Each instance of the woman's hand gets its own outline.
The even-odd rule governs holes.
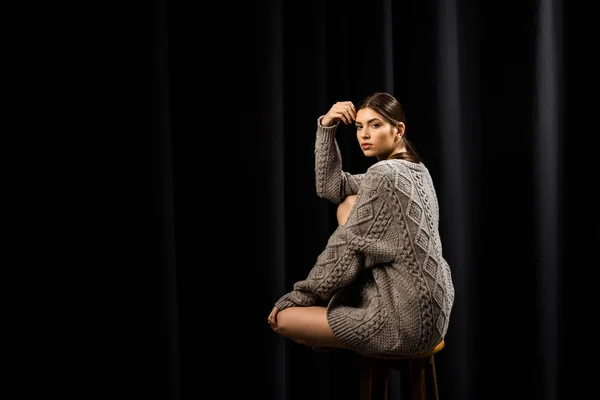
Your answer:
[[[330,126],[340,121],[344,122],[345,125],[351,124],[355,121],[356,117],[356,110],[352,102],[348,101],[335,103],[327,113],[321,120],[321,125],[326,126]]]
[[[276,332],[278,332],[277,323],[277,315],[279,311],[279,309],[275,306],[272,310],[268,317],[268,322],[272,329]]]

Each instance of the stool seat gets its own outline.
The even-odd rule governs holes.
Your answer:
[[[404,360],[416,358],[422,358],[430,356],[435,354],[442,350],[445,346],[445,341],[443,340],[436,345],[433,349],[427,352],[412,355],[394,354],[367,354],[369,355],[362,354],[365,356],[373,358],[395,360]]]
[[[439,400],[436,372],[435,367],[434,356],[445,347],[445,341],[443,340],[430,351],[412,355],[392,354],[361,354],[361,377],[360,388],[361,392],[360,397],[361,400],[389,400],[389,373],[390,369],[398,370],[409,373],[411,400],[427,400],[427,387],[430,387],[429,393],[432,393],[434,399]]]

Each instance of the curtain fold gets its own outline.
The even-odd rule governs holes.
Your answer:
[[[473,1],[378,1],[353,6],[338,0],[294,3],[275,0],[241,4],[218,30],[198,20],[192,30],[192,108],[183,96],[191,83],[183,78],[186,47],[173,46],[181,36],[168,35],[171,46],[157,53],[158,65],[168,59],[171,64],[156,77],[169,88],[160,92],[161,108],[169,116],[160,132],[160,192],[164,207],[167,265],[177,264],[177,302],[166,300],[179,343],[182,391],[201,393],[204,382],[221,382],[222,397],[250,395],[273,400],[318,399],[358,399],[359,358],[346,352],[318,353],[276,336],[265,321],[275,301],[308,273],[336,225],[335,206],[316,196],[314,181],[314,152],[316,121],[337,101],[359,101],[374,91],[390,91],[406,107],[408,137],[432,173],[440,201],[442,244],[455,281],[456,299],[444,350],[436,358],[441,399],[494,399],[520,397],[531,399],[570,399],[580,388],[568,369],[585,358],[585,341],[594,337],[579,331],[578,311],[591,312],[594,284],[584,276],[594,267],[593,248],[599,238],[597,201],[591,193],[598,171],[591,143],[597,130],[594,118],[599,106],[598,64],[594,42],[596,10],[576,4],[550,0],[485,3]],[[376,161],[362,156],[352,127],[341,125],[337,135],[345,171],[359,173]],[[394,394],[406,390],[404,377],[393,377]],[[168,14],[169,27],[177,33],[177,16]],[[198,340],[208,329],[211,339]],[[206,376],[198,362],[211,370]],[[214,319],[217,329],[205,322]],[[187,110],[193,121],[183,119]]]

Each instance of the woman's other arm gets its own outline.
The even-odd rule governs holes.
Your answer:
[[[391,195],[392,189],[383,169],[371,167],[366,173],[349,214],[345,225],[339,225],[330,237],[325,248],[318,257],[317,261],[305,279],[295,283],[292,291],[281,297],[275,304],[279,311],[291,306],[313,306],[320,300],[329,300],[338,289],[347,285],[355,279],[363,269],[392,261],[397,253],[398,233],[394,225],[397,218],[398,206]]]
[[[316,191],[318,196],[327,199],[333,203],[338,205],[347,195],[356,195],[364,174],[351,174],[342,170],[342,162],[340,150],[335,137],[336,131],[340,122],[347,124],[353,124],[356,114],[354,106],[351,102],[338,102],[323,116],[319,117],[317,124],[317,129],[315,147],[315,161]]]

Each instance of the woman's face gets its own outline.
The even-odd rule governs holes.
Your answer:
[[[400,122],[399,126],[394,126],[387,122],[380,114],[369,108],[363,108],[357,112],[355,123],[357,131],[357,138],[360,146],[365,156],[370,157],[375,157],[379,160],[387,159],[391,155],[399,152],[402,146],[401,136],[404,132],[404,124]]]

